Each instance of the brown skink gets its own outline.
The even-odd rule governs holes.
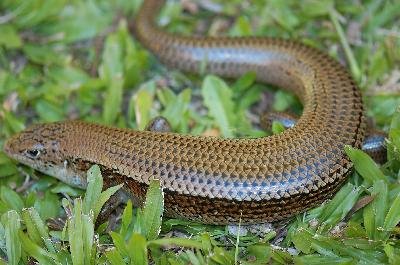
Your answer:
[[[85,187],[85,171],[93,164],[100,165],[107,185],[125,183],[125,187],[140,201],[143,197],[149,181],[154,178],[160,179],[165,193],[165,209],[168,216],[185,218],[206,223],[219,224],[236,223],[241,219],[242,223],[257,223],[287,218],[319,204],[337,191],[345,180],[352,166],[344,151],[344,146],[348,145],[359,148],[363,141],[366,128],[360,91],[345,68],[327,55],[313,48],[291,41],[257,37],[229,38],[199,38],[178,36],[164,32],[156,26],[155,17],[164,2],[160,0],[145,0],[132,26],[137,39],[167,65],[187,71],[198,72],[202,63],[208,72],[227,77],[237,77],[249,71],[255,71],[259,82],[269,83],[289,90],[296,94],[304,105],[303,113],[294,126],[277,135],[262,138],[242,139],[229,139],[184,135],[154,130],[139,131],[109,127],[77,121],[69,121],[35,125],[9,139],[3,149],[11,157],[38,170],[79,187]]]

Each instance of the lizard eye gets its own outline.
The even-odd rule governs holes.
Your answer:
[[[30,150],[26,150],[25,153],[28,157],[34,159],[39,157],[41,153],[41,151],[37,149],[32,149]]]

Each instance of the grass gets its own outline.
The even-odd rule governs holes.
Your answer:
[[[388,163],[379,167],[363,152],[347,147],[346,152],[354,163],[356,171],[332,200],[295,218],[260,237],[256,235],[230,235],[225,227],[196,224],[180,220],[160,218],[162,211],[162,193],[157,182],[151,184],[144,209],[135,209],[130,202],[106,223],[94,226],[102,205],[118,187],[102,191],[102,179],[98,168],[94,167],[88,172],[89,186],[86,192],[74,189],[50,177],[16,164],[0,152],[0,264],[26,264],[35,261],[44,264],[147,264],[151,261],[157,264],[324,264],[400,264],[399,226],[400,214],[400,186],[397,179],[400,166],[400,73],[400,30],[399,25],[400,3],[388,0],[350,1],[274,1],[212,1],[185,1],[186,13],[179,2],[169,0],[159,20],[172,33],[241,36],[253,35],[296,39],[325,51],[348,67],[363,93],[368,116],[374,120],[377,127],[388,130]],[[46,122],[74,118],[122,127],[143,129],[151,118],[159,114],[167,118],[176,132],[230,137],[261,136],[266,134],[252,125],[251,118],[258,111],[257,105],[263,95],[274,95],[269,104],[273,110],[299,112],[302,106],[291,94],[254,82],[255,76],[250,73],[230,82],[205,74],[194,76],[166,69],[131,36],[127,28],[128,20],[134,16],[141,1],[40,1],[6,0],[0,3],[0,147],[8,137],[35,122]],[[273,131],[282,131],[278,123]]]

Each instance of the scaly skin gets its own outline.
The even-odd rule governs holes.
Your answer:
[[[362,144],[362,150],[368,154],[376,163],[382,164],[387,161],[387,157],[386,140],[387,136],[386,132],[379,130],[373,128],[372,123],[371,125],[367,125],[367,129],[364,140]],[[295,115],[289,113],[275,112],[269,112],[261,115],[260,120],[261,127],[268,131],[272,131],[272,123],[275,121],[280,122],[285,129],[294,127],[298,119]]]
[[[304,106],[303,113],[295,126],[278,135],[254,139],[228,139],[183,135],[167,132],[127,130],[75,121],[69,121],[36,125],[11,138],[5,145],[5,153],[21,162],[77,186],[84,187],[85,171],[93,164],[100,164],[107,184],[125,183],[130,192],[140,201],[150,180],[154,178],[160,179],[165,191],[166,215],[208,223],[219,224],[236,223],[241,219],[242,223],[257,223],[287,218],[319,204],[337,191],[345,180],[352,165],[344,151],[344,146],[348,145],[359,148],[364,138],[365,127],[361,94],[346,69],[327,55],[313,48],[291,41],[266,38],[199,38],[176,36],[162,31],[155,25],[154,17],[164,2],[159,0],[146,0],[133,23],[133,29],[137,38],[165,64],[187,71],[197,72],[202,62],[206,63],[206,71],[227,77],[237,77],[249,71],[256,72],[258,81],[273,84],[291,91],[298,95]]]

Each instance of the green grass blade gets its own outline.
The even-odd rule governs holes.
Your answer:
[[[126,264],[123,258],[117,249],[111,249],[113,250],[106,251],[105,254],[107,258],[107,259],[111,264],[112,265],[119,265]]]
[[[19,231],[19,237],[22,243],[22,246],[24,250],[25,251],[31,256],[35,258],[39,263],[40,264],[50,264],[48,265],[54,264],[61,265],[62,263],[58,261],[58,260],[57,256],[53,253],[51,253],[40,247],[21,231]]]
[[[269,261],[271,257],[272,248],[269,244],[265,243],[259,243],[249,246],[247,249],[249,257],[250,256],[255,257],[257,261],[264,262],[269,262]]]
[[[391,205],[385,219],[383,226],[384,230],[388,232],[392,231],[395,227],[400,221],[400,193],[399,193]]]
[[[93,254],[95,258],[95,256],[96,246],[93,244],[94,240],[94,226],[93,215],[88,215],[84,214],[83,216],[82,214],[82,236],[84,255],[84,264],[94,264],[91,262]]]
[[[351,258],[343,257],[334,257],[326,256],[315,254],[311,255],[310,255],[295,257],[294,262],[294,264],[303,265],[336,265],[334,264],[341,265],[349,265],[354,264],[355,260]]]
[[[292,237],[292,241],[296,248],[297,249],[302,252],[306,254],[310,254],[311,252],[312,237],[310,233],[304,229],[303,228],[299,228],[294,232]]]
[[[247,89],[255,82],[256,78],[257,77],[255,72],[248,72],[243,75],[233,84],[232,89],[235,93],[239,93],[246,92]]]
[[[6,186],[1,186],[0,191],[0,198],[6,205],[8,209],[18,211],[16,212],[21,212],[24,206],[24,202],[23,201],[21,198],[21,196],[11,189]]]
[[[88,215],[90,211],[93,211],[93,217],[95,221],[100,212],[103,206],[113,194],[117,192],[123,185],[122,184],[109,188],[102,193],[103,184],[103,180],[102,175],[100,169],[98,165],[93,165],[87,173],[87,179],[88,183],[87,190],[85,194],[83,207],[84,205],[83,212]]]
[[[272,122],[272,126],[271,130],[274,135],[279,134],[285,131],[285,129],[282,123],[278,121],[274,121]]]
[[[123,89],[124,79],[120,76],[114,76],[108,85],[108,88],[105,96],[105,100],[103,106],[103,119],[104,123],[110,125],[114,123],[120,113],[123,93]]]
[[[203,245],[202,244],[201,242],[192,239],[180,238],[162,238],[160,239],[152,240],[148,242],[149,245],[156,246],[179,246],[184,247],[201,249]]]
[[[54,247],[50,237],[49,238],[48,228],[40,217],[38,212],[33,208],[29,208],[27,209],[23,209],[22,214],[23,219],[27,227],[28,234],[31,239],[37,244],[41,247],[43,243],[44,244],[49,252],[54,253],[56,252],[55,247]]]
[[[385,217],[387,213],[388,209],[389,198],[388,189],[387,183],[381,180],[374,182],[372,191],[372,195],[376,197],[374,199],[364,210],[364,223],[366,232],[370,239],[383,239],[385,233],[382,233]]]
[[[388,160],[390,161],[395,159],[400,162],[400,108],[398,108],[394,114],[390,124],[389,137],[387,148],[388,152]],[[392,166],[394,170],[395,171],[399,169]]]
[[[376,226],[375,219],[375,215],[374,208],[371,203],[363,210],[363,217],[364,227],[368,238],[374,239],[377,231],[376,230],[377,224]]]
[[[349,64],[351,71],[352,74],[355,80],[360,81],[361,77],[361,71],[356,60],[348,42],[345,34],[338,20],[337,15],[338,17],[337,12],[334,8],[330,8],[329,11],[329,15],[338,35],[342,46],[345,52],[347,60]]]
[[[97,202],[95,203],[93,211],[94,211],[94,219],[95,221],[105,203],[109,200],[111,196],[117,192],[123,185],[124,184],[119,184],[121,185],[114,186],[109,188],[100,194],[100,195]]]
[[[128,230],[131,224],[133,218],[132,214],[133,214],[132,204],[131,200],[128,200],[126,207],[124,209],[121,220],[121,227],[119,233],[121,235],[126,238],[128,233]]]
[[[19,263],[22,254],[21,243],[18,233],[21,227],[20,218],[17,212],[12,210],[2,215],[1,220],[4,226],[5,230],[6,252],[9,264],[12,265],[16,265]]]
[[[325,207],[321,213],[319,217],[320,221],[321,221],[328,225],[332,226],[345,217],[346,215],[351,209],[356,202],[361,193],[361,190],[358,186],[357,188],[353,185],[349,183],[343,187]]]
[[[235,264],[235,260],[234,253],[231,252],[219,247],[215,247],[213,252],[211,256],[210,254],[210,259],[217,263],[217,264],[224,265],[231,265]]]
[[[164,202],[163,193],[160,184],[160,180],[152,180],[149,185],[148,190],[146,194],[146,198],[143,211],[143,229],[145,237],[149,240],[152,240],[157,238],[161,228],[163,209],[164,211]]]
[[[209,75],[204,80],[202,87],[202,94],[204,99],[204,103],[207,107],[209,111],[209,115],[213,117],[216,121],[216,123],[220,129],[223,136],[228,137],[232,137],[234,136],[232,128],[235,128],[235,115],[232,114],[235,113],[233,100],[232,99],[232,93],[231,89],[227,86],[225,82],[219,78],[215,76]]]
[[[125,243],[125,241],[123,237],[119,234],[115,232],[111,231],[110,234],[111,237],[116,248],[122,256],[126,257],[129,256],[129,251]]]
[[[154,100],[155,89],[156,87],[154,82],[148,82],[141,86],[141,87],[134,96],[133,101],[130,103],[134,104],[136,122],[139,130],[144,130],[144,129],[147,125],[151,119],[151,111]]]
[[[185,251],[185,253],[191,265],[197,265],[206,264],[206,262],[204,261],[202,262],[194,252],[190,250],[186,250],[188,251]]]
[[[23,209],[22,214],[22,218],[25,224],[27,229],[27,233],[34,243],[40,246],[43,246],[43,242],[41,236],[38,231],[33,221],[29,211],[28,209]]]
[[[385,254],[386,254],[388,258],[389,264],[394,264],[392,265],[399,264],[400,264],[400,250],[389,243],[386,243],[384,247]]]
[[[122,24],[121,23],[118,31],[109,35],[106,39],[102,57],[102,63],[100,69],[100,77],[106,81],[107,89],[106,95],[104,101],[103,108],[103,121],[107,124],[112,124],[116,120],[117,116],[120,112],[121,108],[122,96],[123,92],[124,76],[123,74],[124,70],[123,64],[124,48],[120,35],[123,30]]]
[[[131,264],[138,265],[146,265],[148,264],[148,260],[147,245],[146,238],[140,234],[136,233],[134,233],[128,242],[127,247],[129,250],[129,255],[131,260]]]
[[[84,265],[84,242],[82,237],[84,228],[83,229],[82,217],[83,213],[82,212],[82,202],[80,198],[74,199],[74,205],[73,214],[68,220],[67,225],[67,229],[70,246],[70,250],[73,264],[76,265]]]
[[[168,90],[175,97],[170,100],[165,100],[164,107],[165,108],[161,116],[167,119],[173,129],[173,130],[181,128],[183,129],[187,127],[187,119],[184,118],[188,116],[188,111],[190,103],[192,90],[188,89],[183,90],[182,92],[175,96],[175,94],[170,90],[164,89],[166,90],[158,90],[157,93],[158,98],[162,97]],[[180,119],[176,119],[176,117],[181,117]]]
[[[83,212],[87,214],[90,210],[95,208],[95,206],[99,199],[103,186],[103,180],[100,169],[98,165],[94,165],[88,170],[87,175],[87,181],[88,183],[85,195],[83,202]]]
[[[366,180],[371,184],[375,181],[381,180],[386,181],[388,181],[386,177],[379,168],[377,164],[364,152],[362,150],[356,149],[350,146],[346,146],[345,151],[346,153],[354,164],[354,166],[357,172]]]

